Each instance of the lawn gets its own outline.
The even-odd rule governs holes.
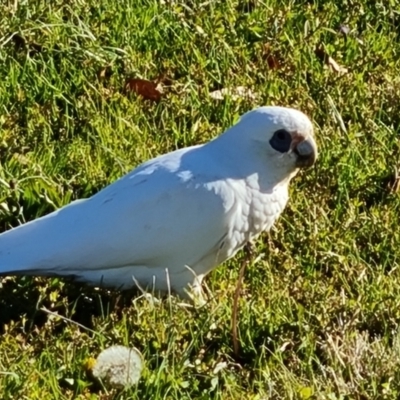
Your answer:
[[[255,253],[245,273],[239,305],[238,326],[239,354],[234,354],[231,329],[233,299],[244,252],[212,272],[206,281],[209,293],[207,305],[193,309],[174,297],[157,302],[131,293],[106,292],[56,279],[32,278],[0,278],[0,398],[5,399],[179,399],[331,399],[398,399],[400,395],[400,181],[398,177],[400,141],[400,0],[289,1],[79,0],[2,0],[0,9],[0,231],[46,214],[78,198],[90,196],[148,158],[179,148],[206,142],[234,123],[241,114],[259,105],[288,105],[306,112],[314,122],[320,156],[315,168],[302,172],[291,185],[289,205],[272,231],[264,234],[254,245]],[[100,351],[116,343],[139,349],[146,363],[138,387],[122,390],[92,381],[89,366]]]

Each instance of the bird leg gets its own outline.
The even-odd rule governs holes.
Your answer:
[[[239,358],[239,352],[238,329],[238,310],[239,306],[238,304],[241,292],[242,284],[245,271],[246,267],[250,262],[252,257],[253,251],[251,242],[247,242],[244,248],[245,254],[242,261],[239,273],[237,284],[235,291],[234,298],[232,314],[232,332],[233,348],[235,356]]]

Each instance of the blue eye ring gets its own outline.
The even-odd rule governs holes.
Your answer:
[[[292,137],[290,133],[284,129],[280,129],[276,131],[275,131],[272,137],[269,142],[272,148],[277,151],[281,153],[289,152],[291,144],[292,140]]]

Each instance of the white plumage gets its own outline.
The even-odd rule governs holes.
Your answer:
[[[238,123],[217,138],[205,144],[181,149],[158,157],[143,164],[90,198],[74,202],[48,215],[8,231],[0,235],[0,275],[32,275],[69,277],[98,286],[127,289],[139,283],[141,287],[164,292],[170,289],[183,295],[189,285],[199,288],[204,275],[232,256],[251,239],[270,228],[285,207],[288,199],[288,183],[300,168],[310,166],[316,161],[317,153],[311,121],[299,111],[281,107],[262,107],[246,113]]]

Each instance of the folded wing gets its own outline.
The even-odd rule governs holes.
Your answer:
[[[171,270],[194,264],[217,245],[227,232],[231,213],[234,206],[233,194],[228,190],[224,190],[222,182],[203,180],[201,176],[192,175],[187,172],[178,173],[156,163],[134,171],[89,199],[77,201],[53,213],[0,235],[0,274],[5,275],[21,274],[56,275],[67,276],[81,270],[87,271],[117,268],[127,266],[163,267]]]

